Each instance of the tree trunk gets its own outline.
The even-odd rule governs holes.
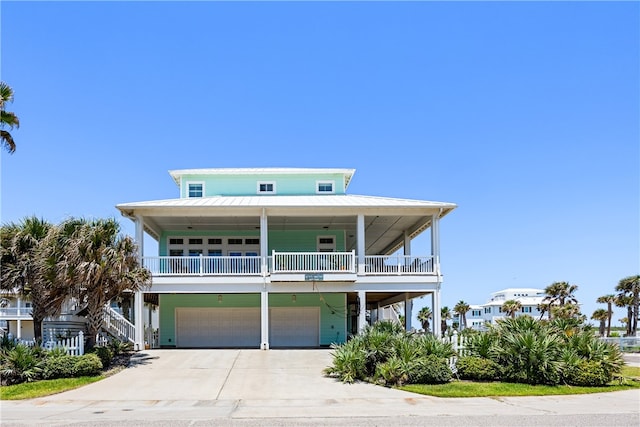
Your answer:
[[[608,302],[608,307],[607,311],[608,315],[607,322],[606,336],[608,337],[610,336],[611,328],[611,322],[613,313],[612,312],[612,307],[611,302]]]
[[[628,305],[630,306],[627,306],[627,317],[626,332],[627,336],[631,336],[632,326],[633,319],[632,321],[632,319],[634,314],[632,305]]]
[[[87,348],[91,348],[95,346],[96,342],[96,337],[100,330],[102,326],[103,320],[103,313],[104,301],[98,301],[96,302],[92,302],[88,305],[87,310],[88,331],[87,344]]]

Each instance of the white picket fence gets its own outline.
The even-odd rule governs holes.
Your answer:
[[[84,334],[81,330],[77,336],[56,340],[50,340],[43,343],[42,347],[47,350],[52,350],[58,348],[63,348],[68,355],[72,355],[79,356],[84,354]],[[36,346],[36,340],[26,340],[16,339],[15,343],[31,347]]]
[[[468,352],[467,345],[468,341],[467,337],[459,334],[455,329],[452,335],[446,336],[442,338],[442,342],[451,344],[453,349],[456,354],[449,359],[449,366],[452,372],[455,373],[457,372],[456,364],[458,357],[465,356]]]
[[[51,350],[55,348],[61,348],[65,349],[66,353],[69,355],[79,356],[84,354],[84,334],[81,330],[76,337],[72,337],[55,341],[48,341],[43,344],[43,347],[48,350]]]

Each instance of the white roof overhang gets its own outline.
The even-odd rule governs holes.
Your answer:
[[[403,246],[405,231],[412,239],[431,225],[432,214],[441,218],[457,207],[451,203],[352,195],[272,196],[222,196],[199,198],[185,198],[118,204],[117,209],[125,216],[133,219],[137,216],[144,218],[145,230],[157,240],[164,230],[245,230],[259,227],[263,209],[267,215],[269,230],[303,230],[323,228],[329,230],[346,230],[347,250],[355,249],[356,241],[357,215],[362,214],[365,218],[365,239],[367,253],[391,253]]]

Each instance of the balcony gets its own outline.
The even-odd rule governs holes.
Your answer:
[[[4,307],[0,309],[0,320],[31,320],[32,318],[31,311],[31,307]]]
[[[269,256],[196,256],[192,257],[172,256],[143,257],[143,265],[155,276],[269,276],[325,274],[348,275],[402,276],[407,275],[422,275],[435,276],[439,270],[433,256],[375,255],[364,256],[364,263],[360,266],[355,252],[274,252]]]

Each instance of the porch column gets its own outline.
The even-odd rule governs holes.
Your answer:
[[[359,333],[363,331],[367,324],[366,319],[366,291],[358,291],[358,299],[359,303],[358,316],[358,331]]]
[[[143,264],[144,246],[144,220],[142,216],[136,214],[135,219],[135,238],[138,248],[138,260],[141,266]]]
[[[434,272],[440,277],[440,249],[439,222],[439,214],[432,215],[431,234],[431,254],[433,258],[433,264]]]
[[[144,333],[143,310],[143,292],[137,291],[134,297],[134,315],[135,337],[135,350],[144,350]]]
[[[357,230],[356,234],[357,240],[357,262],[358,264],[357,273],[361,275],[365,274],[365,223],[363,214],[357,214]]]
[[[16,331],[15,338],[17,339],[21,339],[21,327],[22,327],[20,318],[18,318],[16,324]],[[18,317],[21,316],[22,310],[22,303],[21,298],[17,298],[17,313]]]
[[[405,229],[404,234],[403,252],[405,256],[410,256],[411,254],[411,241],[409,233],[408,233]]]
[[[440,287],[438,283],[437,289],[432,295],[433,329],[433,333],[435,337],[439,337],[442,335],[441,326],[441,314],[440,291]]]
[[[260,245],[261,267],[261,271],[264,278],[268,273],[268,234],[268,221],[266,211],[263,207],[262,213],[260,219]]]
[[[405,330],[409,332],[410,330],[411,332],[412,324],[412,310],[413,302],[411,298],[409,298],[408,294],[405,294],[404,306],[405,308]]]
[[[261,293],[261,343],[260,348],[263,350],[269,350],[269,340],[268,307],[268,293],[265,289]]]

